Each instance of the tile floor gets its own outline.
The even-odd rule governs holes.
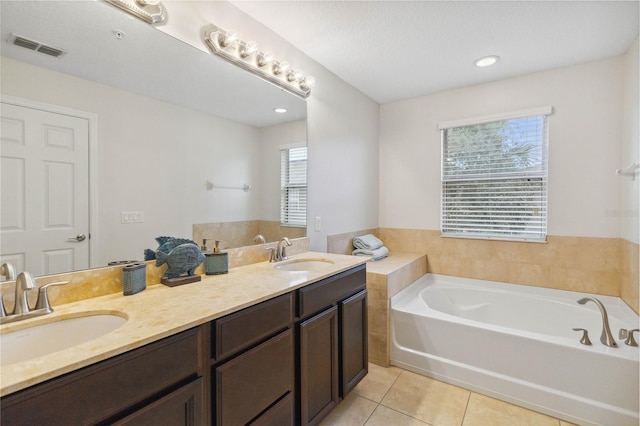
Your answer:
[[[361,382],[321,424],[321,426],[356,426],[360,425],[375,426],[430,426],[451,425],[474,426],[569,426],[573,424],[558,419],[426,377],[395,367],[384,368],[370,363],[368,374]]]

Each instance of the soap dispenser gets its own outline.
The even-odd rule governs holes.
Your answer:
[[[215,241],[215,246],[212,252],[205,253],[205,275],[211,275],[224,274],[228,273],[228,252],[220,251],[219,244],[224,241],[218,240]]]
[[[200,248],[203,254],[211,253],[211,251],[207,246],[207,239],[203,239],[203,242],[201,247]]]

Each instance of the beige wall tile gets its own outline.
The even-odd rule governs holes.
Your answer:
[[[374,333],[368,332],[368,346],[369,362],[379,365],[379,366],[388,367],[390,361],[388,340],[386,335],[379,335]]]

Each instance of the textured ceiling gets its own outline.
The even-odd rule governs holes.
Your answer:
[[[639,16],[638,1],[336,1],[243,1],[231,1],[237,7],[276,32],[306,54],[379,103],[386,103],[436,92],[619,55],[625,53],[638,34]],[[482,69],[473,66],[474,59],[491,54],[501,56],[496,66]]]

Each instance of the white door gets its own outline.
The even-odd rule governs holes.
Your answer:
[[[27,270],[36,276],[89,268],[89,175],[88,164],[89,124],[87,119],[4,103],[1,105],[0,146],[0,168],[1,182],[0,205],[0,262],[11,262],[18,272]]]

